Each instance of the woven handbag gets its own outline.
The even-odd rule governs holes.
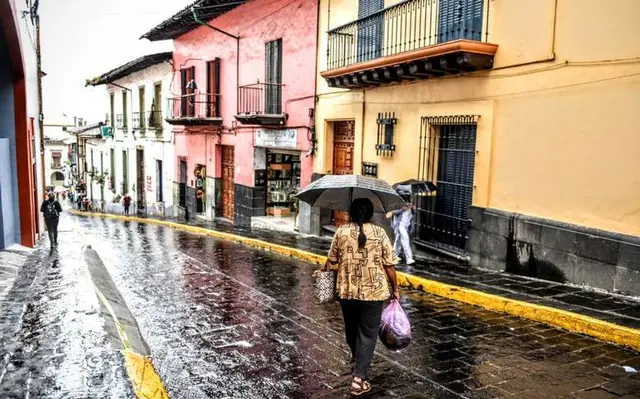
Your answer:
[[[314,295],[318,303],[324,304],[325,303],[329,303],[337,299],[336,285],[337,271],[333,270],[318,270],[313,273],[315,281]]]

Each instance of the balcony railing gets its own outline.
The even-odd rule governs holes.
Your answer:
[[[204,93],[194,93],[168,99],[168,108],[169,114],[166,119],[168,123],[179,125],[205,125],[209,124],[218,125],[222,123],[219,106],[220,100],[220,95]]]
[[[242,123],[250,124],[281,125],[286,122],[286,115],[283,113],[282,106],[283,91],[284,85],[280,83],[257,83],[238,87],[238,112],[235,118]]]
[[[407,0],[332,30],[328,31],[327,66],[328,71],[322,74],[325,78],[334,77],[333,70],[342,70],[352,72],[359,72],[387,66],[386,61],[395,68],[394,73],[381,73],[389,80],[402,79],[402,72],[407,78],[434,76],[435,72],[450,73],[460,71],[487,68],[486,56],[490,56],[491,63],[497,47],[488,43],[489,0]],[[424,61],[430,58],[437,58],[435,65],[416,65],[410,77],[408,70],[403,71],[404,66],[409,67],[409,62]],[[357,82],[347,79],[346,85],[367,83],[371,78],[364,75],[363,82]],[[458,43],[447,47],[446,43]],[[362,65],[362,70],[358,70],[358,65]],[[444,64],[441,69],[441,58]],[[395,76],[398,71],[401,76]]]
[[[163,126],[162,111],[148,111],[147,114],[147,118],[148,126],[153,129],[162,129]]]
[[[119,129],[126,129],[127,127],[127,126],[124,114],[117,114],[116,117],[116,128]]]
[[[133,112],[132,115],[132,128],[135,129],[145,129],[146,127],[146,122],[144,116],[144,112]]]

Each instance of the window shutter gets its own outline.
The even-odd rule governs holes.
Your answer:
[[[212,110],[214,106],[214,97],[213,80],[211,75],[212,71],[211,61],[206,62],[206,86],[207,84],[206,91],[206,97],[207,107],[206,116],[209,117],[213,116]]]
[[[265,47],[265,61],[266,83],[265,97],[266,103],[266,113],[271,114],[281,114],[282,96],[281,90],[282,76],[282,39],[278,39],[267,43]]]
[[[438,21],[438,41],[441,43],[461,39],[475,40],[480,41],[482,37],[482,21],[484,0],[441,0]]]
[[[358,34],[357,38],[358,58],[358,62],[361,62],[381,57],[382,55],[382,48],[384,21],[384,15],[381,14],[362,21],[358,22]],[[361,19],[369,16],[383,9],[384,7],[384,0],[359,0],[358,17]]]
[[[384,0],[359,0],[358,18],[363,18],[383,9],[384,7]]]
[[[215,106],[215,117],[220,117],[221,113],[220,112],[220,94],[221,90],[220,85],[220,70],[221,62],[220,58],[214,58],[214,89],[213,93],[215,94],[214,100]]]
[[[181,112],[180,116],[182,116],[186,115],[187,105],[186,99],[185,95],[187,94],[187,70],[182,68],[181,73],[181,93],[182,97],[180,102]],[[174,112],[175,110],[175,104],[174,106]]]

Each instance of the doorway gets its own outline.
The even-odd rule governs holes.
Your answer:
[[[136,184],[137,188],[137,208],[139,211],[145,209],[145,178],[144,155],[144,149],[137,149],[136,153],[137,173],[137,180]]]
[[[455,124],[450,124],[452,119],[433,117],[423,117],[420,141],[419,179],[435,182],[438,188],[435,195],[420,197],[417,205],[417,240],[443,249],[462,254],[466,253],[467,238],[470,225],[468,210],[473,200],[477,122],[474,116],[456,116]]]
[[[355,121],[336,121],[334,125],[333,156],[333,174],[353,174],[353,163],[355,132]],[[340,226],[349,222],[348,212],[337,211],[333,211],[332,219],[335,226]]]
[[[222,217],[229,219],[233,219],[234,215],[234,146],[222,146]]]

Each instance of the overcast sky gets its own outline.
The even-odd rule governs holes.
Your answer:
[[[151,43],[147,40],[138,40],[141,35],[189,4],[194,0],[40,0],[41,26],[42,66],[47,75],[43,80],[44,113],[47,120],[52,121],[59,118],[64,113],[70,117],[77,116],[85,118],[90,123],[102,120],[108,111],[108,100],[104,86],[93,88],[84,88],[85,79],[94,77],[145,54],[171,50],[172,46],[171,41]]]

